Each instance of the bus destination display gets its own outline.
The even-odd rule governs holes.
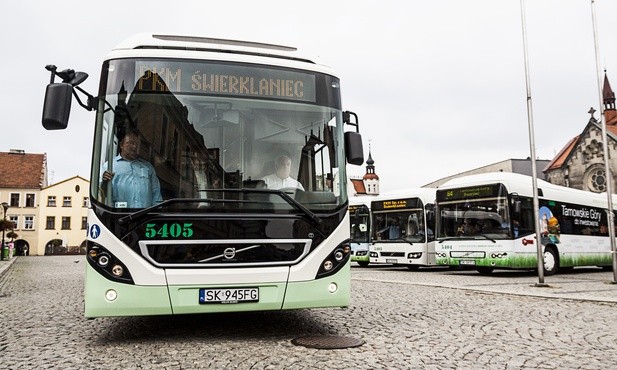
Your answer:
[[[173,61],[137,61],[135,69],[137,88],[142,91],[168,91],[172,92],[215,95],[225,95],[270,98],[311,102],[315,102],[316,97],[315,78],[313,74],[277,69],[234,64],[222,64],[196,63]]]

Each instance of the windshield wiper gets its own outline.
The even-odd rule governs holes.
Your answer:
[[[212,203],[216,201],[224,201],[219,199],[195,198],[173,198],[157,204],[140,210],[118,219],[118,223],[122,224],[137,220],[141,218],[145,215],[153,211],[164,207],[171,204],[180,203]]]
[[[145,215],[153,211],[164,207],[171,204],[180,203],[238,203],[242,203],[253,202],[249,200],[242,199],[238,200],[234,199],[192,198],[173,198],[140,210],[118,219],[118,223],[122,224],[135,221],[142,218]],[[280,196],[284,200],[293,207],[301,211],[305,218],[306,218],[315,225],[319,225],[321,223],[321,219],[313,212],[281,190],[257,189],[208,189],[209,192],[230,192],[246,194],[246,193],[273,194]]]
[[[483,234],[478,234],[480,235],[475,235],[474,234],[473,239],[478,239],[475,237],[479,237],[492,241],[494,243],[496,243],[496,240],[487,236]]]

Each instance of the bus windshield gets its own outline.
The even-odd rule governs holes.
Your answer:
[[[373,239],[376,241],[392,241],[417,242],[427,242],[427,237],[432,239],[432,230],[426,228],[424,214],[424,206],[422,201],[418,198],[409,198],[407,199],[402,199],[378,201],[373,202],[371,207],[373,214]]]
[[[508,209],[508,201],[506,189],[501,185],[488,185],[480,187],[449,190],[441,190],[437,192],[437,198],[439,214],[437,225],[437,237],[441,239],[455,237],[483,237],[491,239],[508,239],[512,237],[512,229]]]
[[[166,207],[220,210],[264,211],[296,213],[303,207],[312,212],[327,212],[343,207],[347,200],[342,118],[338,78],[325,74],[279,67],[240,63],[167,59],[120,59],[106,62],[103,67],[96,126],[92,173],[91,189],[93,201],[112,209],[144,209],[161,204]],[[149,185],[142,189],[144,181]]]
[[[350,205],[349,207],[351,230],[351,241],[355,243],[368,243],[370,235],[369,225],[370,219],[370,213],[369,208],[365,205]]]

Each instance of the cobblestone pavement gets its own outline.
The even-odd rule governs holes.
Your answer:
[[[501,273],[488,277],[465,271],[431,270],[409,271],[403,268],[352,268],[352,305],[346,309],[322,309],[256,313],[88,319],[83,319],[83,257],[62,256],[58,257],[20,257],[0,276],[0,369],[190,369],[213,368],[262,369],[595,369],[613,369],[617,361],[617,302],[497,293],[474,289],[503,285],[512,286],[514,278],[522,286],[535,281],[533,274],[515,273],[509,277]],[[293,345],[290,340],[299,337],[320,334],[341,335],[365,340],[361,347],[339,350],[318,350]],[[582,271],[564,277],[574,281],[596,282],[608,298],[614,285],[603,284],[613,273]]]

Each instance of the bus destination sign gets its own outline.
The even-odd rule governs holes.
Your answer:
[[[316,97],[315,78],[313,74],[287,70],[236,64],[195,63],[169,60],[171,61],[136,61],[135,71],[138,91],[165,91],[181,93],[253,97],[314,102]]]
[[[439,191],[437,196],[438,200],[444,201],[445,200],[456,200],[474,198],[486,197],[490,197],[497,196],[499,192],[499,186],[489,185],[483,185],[474,187],[451,189]]]
[[[410,198],[406,199],[399,199],[391,200],[377,201],[372,203],[372,210],[388,210],[405,209],[414,208],[418,207],[418,198]]]

